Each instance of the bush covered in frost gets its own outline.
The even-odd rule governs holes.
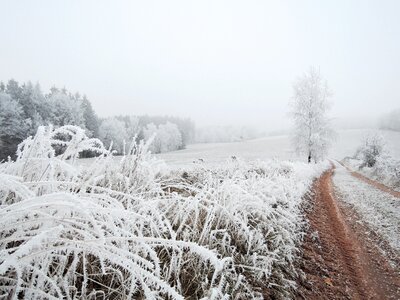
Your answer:
[[[382,135],[376,134],[371,134],[366,137],[354,156],[354,160],[348,159],[348,162],[368,176],[395,188],[400,188],[400,161],[392,157],[388,150],[387,151],[386,143]]]
[[[144,298],[149,299],[181,299],[188,297],[214,299],[241,299],[271,297],[289,297],[293,288],[296,271],[293,264],[303,235],[304,220],[300,208],[302,196],[308,191],[313,179],[324,169],[323,165],[312,166],[276,162],[248,164],[237,160],[228,162],[210,170],[200,166],[190,172],[168,171],[148,153],[149,143],[132,144],[126,155],[117,163],[99,140],[86,137],[82,129],[72,126],[65,126],[60,128],[40,127],[35,137],[26,139],[19,147],[17,159],[0,164],[0,295],[12,298],[41,299],[106,299]],[[88,167],[82,167],[76,162],[80,152],[89,150],[99,152],[99,156]]]
[[[371,168],[376,164],[377,158],[383,154],[386,150],[386,143],[382,135],[376,133],[372,133],[367,135],[363,141],[361,146],[357,150],[355,154],[355,158],[360,159],[362,163],[359,168],[367,167]]]

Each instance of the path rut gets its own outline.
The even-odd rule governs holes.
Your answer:
[[[332,176],[335,171],[334,167],[322,175],[315,183],[313,188],[314,194],[310,201],[310,207],[307,211],[310,227],[303,246],[303,257],[301,264],[304,275],[300,281],[299,298],[308,299],[400,299],[400,282],[399,275],[390,263],[374,245],[375,241],[365,234],[370,230],[364,226],[357,215],[349,207],[345,207],[338,199],[332,186]]]

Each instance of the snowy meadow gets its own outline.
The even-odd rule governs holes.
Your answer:
[[[19,146],[16,160],[3,162],[0,166],[0,290],[1,297],[47,299],[106,299],[144,298],[149,299],[181,299],[189,297],[213,299],[241,299],[271,297],[291,297],[295,287],[294,279],[299,276],[294,265],[307,224],[303,212],[303,199],[310,190],[313,180],[329,167],[328,163],[308,164],[272,160],[253,162],[246,162],[234,157],[213,167],[200,164],[187,170],[171,169],[148,152],[151,142],[132,143],[123,157],[117,162],[99,140],[87,137],[84,130],[73,125],[56,128],[40,126],[35,136],[27,139]],[[98,153],[98,157],[83,165],[77,162],[81,151],[92,151]]]

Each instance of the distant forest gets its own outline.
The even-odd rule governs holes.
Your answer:
[[[109,148],[111,144],[113,149],[118,155],[123,153],[125,143],[130,143],[134,137],[138,140],[145,139],[155,136],[152,146],[153,153],[157,153],[181,149],[194,140],[195,132],[195,126],[191,119],[166,116],[118,116],[106,118],[99,118],[93,108],[88,98],[80,93],[72,93],[64,88],[52,87],[48,93],[43,93],[39,84],[34,84],[30,82],[19,84],[16,80],[12,79],[6,84],[0,81],[0,160],[14,157],[19,143],[26,138],[35,134],[40,125],[52,125],[57,127],[69,124],[84,128],[88,136],[99,138]],[[92,153],[85,153],[87,157]]]
[[[106,147],[111,147],[116,154],[123,154],[126,144],[130,144],[133,139],[137,141],[154,137],[150,150],[154,153],[158,153],[184,149],[188,144],[196,142],[203,143],[234,142],[261,137],[263,133],[253,128],[238,125],[230,126],[209,126],[196,129],[193,121],[189,118],[184,118],[169,116],[130,115],[99,118],[86,95],[78,93],[72,93],[65,88],[52,87],[48,93],[44,93],[39,84],[28,82],[20,84],[16,80],[12,79],[5,83],[0,81],[0,161],[9,157],[14,158],[19,143],[28,137],[33,136],[40,125],[51,125],[58,127],[65,125],[75,125],[84,129],[89,137],[99,138]],[[83,152],[83,157],[91,157],[93,153]]]

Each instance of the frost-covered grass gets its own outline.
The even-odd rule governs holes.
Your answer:
[[[391,195],[376,189],[368,184],[359,180],[351,175],[345,168],[338,164],[337,163],[335,174],[333,178],[333,182],[343,201],[351,205],[358,212],[371,228],[375,230],[382,238],[388,242],[393,249],[400,253],[400,201]]]
[[[17,160],[0,164],[0,295],[29,299],[56,299],[97,298],[120,299],[138,298],[155,299],[182,299],[188,297],[214,299],[232,298],[237,299],[262,298],[262,293],[278,297],[290,297],[296,275],[294,263],[303,235],[305,220],[301,212],[302,197],[308,192],[314,178],[326,168],[326,164],[313,165],[275,161],[246,163],[234,158],[214,167],[198,166],[187,171],[169,171],[147,151],[149,144],[132,144],[127,155],[116,161],[97,139],[88,139],[79,127],[66,126],[58,129],[41,127],[35,137],[27,140],[20,146]],[[85,150],[95,151],[102,155],[83,167],[76,163],[79,153]]]

